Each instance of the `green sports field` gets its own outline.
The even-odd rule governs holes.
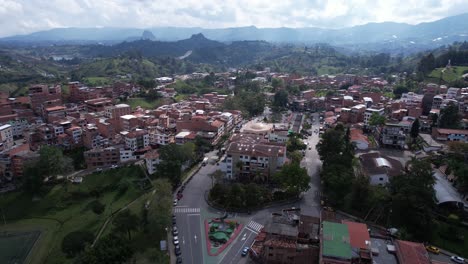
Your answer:
[[[0,232],[0,263],[5,264],[17,264],[24,263],[28,255],[41,233],[38,231],[33,231],[31,232]]]

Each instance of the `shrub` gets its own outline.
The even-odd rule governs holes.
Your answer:
[[[88,244],[92,242],[94,238],[94,236],[91,232],[87,231],[75,231],[69,233],[63,238],[61,248],[64,253],[69,257],[73,257],[75,256],[85,249],[86,244]]]
[[[98,201],[99,200],[94,200],[94,201],[90,203],[90,206],[92,210],[95,214],[99,215],[103,213],[105,209],[105,205]]]

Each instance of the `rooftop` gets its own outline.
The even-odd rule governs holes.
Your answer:
[[[352,254],[350,242],[350,238],[348,228],[345,224],[334,223],[332,222],[325,221],[322,223],[323,227],[323,233],[322,252],[323,256],[338,258],[343,259],[352,259]]]
[[[425,248],[423,244],[407,241],[400,240],[396,240],[397,251],[397,255],[399,259],[400,263],[411,264],[431,264],[428,253]]]

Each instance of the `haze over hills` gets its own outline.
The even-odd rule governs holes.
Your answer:
[[[339,29],[307,28],[258,28],[253,26],[247,27],[210,29],[195,27],[190,28],[164,27],[146,29],[128,28],[58,28],[25,35],[19,35],[1,38],[0,43],[60,43],[96,43],[113,44],[125,41],[133,41],[143,39],[166,41],[174,41],[186,39],[195,34],[202,33],[206,38],[222,42],[227,42],[245,40],[262,40],[275,43],[294,43],[298,44],[328,43],[332,45],[369,50],[375,50],[391,52],[398,49],[405,48],[409,53],[453,43],[455,41],[461,41],[468,40],[468,14],[462,14],[431,22],[414,25],[390,22],[378,23],[370,23],[363,25]]]

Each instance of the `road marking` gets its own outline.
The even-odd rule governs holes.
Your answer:
[[[249,227],[251,229],[256,231],[257,233],[261,231],[261,230],[264,226],[254,221],[250,221],[248,225],[246,226]]]
[[[246,240],[246,241],[243,242],[241,247],[240,248],[234,256],[231,261],[230,264],[233,263],[234,260],[237,255],[242,251],[245,246],[245,242],[246,244],[248,237],[249,239],[252,234],[249,234],[249,235]]]
[[[256,234],[260,233],[256,231],[251,229],[252,228],[246,227],[246,229]]]
[[[200,213],[200,208],[196,208],[180,207],[176,207],[174,210],[175,213]]]

